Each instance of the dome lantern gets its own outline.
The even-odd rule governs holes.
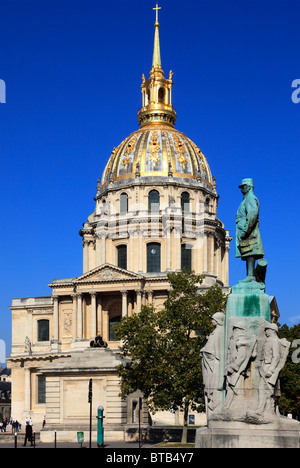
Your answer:
[[[162,69],[161,61],[159,33],[158,10],[162,8],[156,5],[156,14],[154,43],[152,67],[147,82],[143,73],[141,86],[142,92],[142,107],[138,112],[137,116],[140,127],[144,127],[146,125],[158,123],[159,124],[163,123],[174,127],[176,119],[176,112],[172,105],[172,87],[173,83],[172,78],[174,72],[170,71],[168,80],[164,77],[164,73]]]

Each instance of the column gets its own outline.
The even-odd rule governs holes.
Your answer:
[[[104,341],[109,341],[109,316],[108,311],[104,310],[103,313],[103,333],[102,338],[103,336]]]
[[[181,228],[177,227],[174,230],[174,243],[175,241],[173,256],[174,254],[175,266],[175,271],[181,271]]]
[[[208,236],[208,273],[213,274],[214,272],[214,235],[213,233],[209,233]]]
[[[137,302],[137,314],[139,314],[141,310],[141,306],[142,292],[141,290],[136,290]]]
[[[171,271],[171,231],[170,226],[166,231],[166,271]]]
[[[85,240],[84,239],[82,243],[83,247],[83,273],[85,273],[89,270],[88,265],[89,262],[88,257],[88,242]]]
[[[128,302],[127,297],[128,291],[126,290],[121,290],[122,296],[122,318],[125,317],[127,317],[128,313]]]
[[[224,285],[228,285],[229,283],[229,245],[226,244],[225,247],[225,252],[223,260],[224,264]]]
[[[153,292],[152,290],[148,290],[148,303],[151,307],[153,303]]]
[[[72,294],[72,332],[72,337],[73,339],[76,338],[77,334],[76,324],[77,320],[77,296],[76,294]]]
[[[54,305],[53,318],[53,340],[57,342],[59,338],[59,307],[58,296],[53,296]]]
[[[102,265],[106,263],[106,236],[105,234],[103,235],[102,233],[101,239],[100,246],[101,244],[100,257],[100,265]]]
[[[203,248],[202,246],[203,252],[203,274],[204,272],[207,273],[208,271],[208,255],[207,242],[208,244],[207,232],[204,232],[203,243]]]
[[[80,294],[77,294],[77,338],[82,338],[82,294],[78,293]]]
[[[96,265],[95,256],[96,256],[95,249],[96,243],[95,239],[90,239],[92,240],[89,240],[88,248],[88,252],[89,262],[88,269],[90,270],[94,269]]]
[[[138,234],[138,272],[141,273],[143,272],[143,236],[141,230]]]
[[[90,293],[91,297],[91,337],[94,338],[96,337],[97,333],[97,293],[93,291],[93,292]]]
[[[31,409],[31,384],[30,379],[31,381],[31,375],[30,368],[25,368],[25,377],[24,388],[25,392],[24,399],[24,412],[29,413]]]
[[[102,302],[102,297],[100,294],[100,298],[98,295],[98,306],[97,323],[97,327],[96,333],[100,333],[102,337],[104,332],[103,329],[103,319]]]

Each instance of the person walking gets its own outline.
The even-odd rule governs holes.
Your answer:
[[[16,419],[15,424],[15,432],[18,433],[20,426],[18,421]]]
[[[24,447],[26,446],[27,440],[31,443],[31,447],[33,445],[32,434],[32,424],[31,426],[27,420],[26,425],[25,432]]]

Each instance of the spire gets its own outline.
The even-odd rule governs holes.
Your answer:
[[[173,83],[172,79],[173,73],[171,70],[168,79],[164,78],[164,73],[162,69],[161,62],[160,47],[159,32],[158,11],[162,8],[157,5],[152,9],[156,11],[155,31],[153,57],[152,68],[150,72],[150,78],[146,80],[144,73],[142,77],[142,86],[141,84],[143,100],[142,107],[138,112],[138,120],[141,127],[148,124],[164,124],[174,126],[176,119],[176,112],[172,105],[172,87]]]
[[[152,67],[155,68],[161,68],[161,61],[160,48],[159,31],[159,27],[160,25],[158,21],[158,11],[162,8],[157,6],[159,5],[157,4],[156,3],[156,8],[153,8],[153,10],[156,10],[155,33],[154,41],[153,60]]]

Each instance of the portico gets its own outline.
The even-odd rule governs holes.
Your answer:
[[[165,274],[158,277],[149,277],[127,271],[109,264],[105,264],[79,277],[70,279],[58,279],[49,284],[53,291],[53,333],[51,339],[51,346],[63,351],[69,347],[79,348],[86,345],[86,341],[93,339],[99,333],[106,342],[114,341],[113,325],[118,323],[122,318],[140,312],[142,305],[152,305],[155,299],[155,306],[160,306],[167,296],[168,287],[168,279]],[[72,323],[72,336],[70,340],[66,340],[69,319]],[[114,342],[110,345],[114,347]]]

